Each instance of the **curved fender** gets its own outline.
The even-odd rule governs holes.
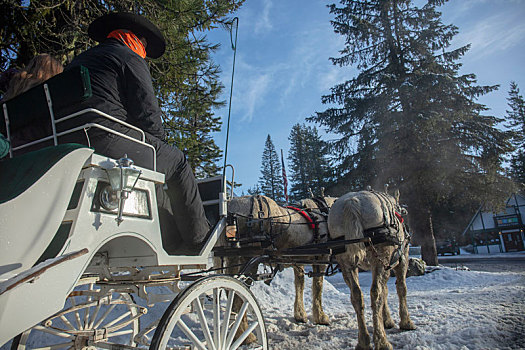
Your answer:
[[[7,202],[0,204],[0,281],[8,279],[21,272],[31,268],[42,254],[53,238],[61,223],[79,174],[86,161],[93,152],[93,149],[81,148],[72,151],[55,164],[37,181],[17,197]]]
[[[63,308],[65,300],[71,288],[76,283],[80,268],[77,258],[84,256],[88,253],[87,248],[45,261],[11,279],[0,283],[0,346],[22,332],[52,315]]]

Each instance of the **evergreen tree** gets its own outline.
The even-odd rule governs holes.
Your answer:
[[[254,195],[261,195],[262,193],[261,189],[258,184],[255,184],[255,185],[247,190],[248,194],[253,196]]]
[[[270,135],[268,135],[266,140],[261,163],[261,175],[259,179],[259,186],[261,194],[269,197],[278,202],[284,202],[284,193],[281,169],[281,164]]]
[[[24,67],[37,53],[48,53],[58,58],[66,65],[74,56],[97,44],[88,38],[87,31],[88,25],[96,18],[111,11],[125,11],[139,13],[157,24],[167,40],[166,52],[162,58],[149,61],[153,82],[162,111],[169,143],[173,143],[186,152],[189,161],[198,176],[213,175],[220,169],[215,163],[222,154],[210,134],[220,129],[220,119],[212,114],[213,109],[224,104],[219,98],[223,86],[219,80],[220,68],[211,60],[211,55],[219,46],[209,43],[203,33],[207,30],[226,25],[229,21],[228,16],[240,7],[245,0],[221,0],[211,1],[199,0],[185,1],[181,0],[169,1],[145,0],[140,2],[133,0],[63,0],[58,3],[52,0],[5,0],[0,3],[1,38],[0,43],[0,66],[1,70]]]
[[[518,86],[515,82],[511,82],[510,87],[508,102],[510,110],[507,110],[507,121],[506,126],[514,132],[512,140],[513,145],[516,149],[516,150],[511,159],[511,165],[510,174],[514,180],[521,184],[525,184],[525,101],[519,90]]]
[[[296,124],[292,128],[289,138],[291,145],[288,159],[290,163],[291,174],[290,175],[291,180],[290,195],[292,200],[298,200],[310,197],[308,190],[310,187],[315,194],[319,194],[322,187],[326,187],[329,180],[329,163],[325,144],[319,136],[317,128],[300,124]]]
[[[340,181],[357,189],[369,184],[380,189],[386,182],[401,190],[402,201],[408,204],[411,224],[417,244],[421,244],[423,259],[430,265],[437,265],[434,229],[440,222],[440,215],[454,211],[454,207],[473,207],[483,201],[501,204],[508,194],[509,184],[501,175],[503,171],[501,164],[504,154],[509,151],[508,134],[494,127],[501,119],[482,114],[488,109],[477,101],[478,97],[494,90],[498,86],[477,86],[475,74],[460,75],[458,61],[469,49],[468,45],[447,52],[451,40],[457,32],[456,26],[443,24],[435,7],[442,5],[447,0],[429,0],[420,8],[410,0],[341,0],[341,6],[329,5],[330,12],[336,16],[332,22],[335,32],[345,36],[345,44],[340,57],[330,59],[338,66],[354,65],[360,70],[357,76],[332,88],[330,94],[322,98],[323,103],[337,105],[309,118],[342,137],[329,145],[332,153],[338,156]]]

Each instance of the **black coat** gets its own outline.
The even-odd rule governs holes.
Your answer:
[[[92,107],[128,123],[138,127],[144,131],[162,140],[164,139],[164,131],[161,119],[161,112],[153,88],[151,76],[146,61],[118,40],[114,39],[107,39],[106,41],[84,52],[73,59],[66,69],[81,65],[89,69],[93,96],[79,106],[75,106],[75,110]],[[122,126],[115,122],[93,114],[71,123],[66,123],[65,127],[71,127],[73,123],[77,125],[87,122],[94,122],[129,135],[129,129]],[[94,134],[99,133],[93,129]]]

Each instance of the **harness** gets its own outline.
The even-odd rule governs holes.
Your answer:
[[[257,195],[251,197],[251,211],[248,216],[244,216],[247,220],[246,227],[250,229],[250,242],[267,242],[273,246],[276,238],[285,230],[286,230],[291,223],[291,219],[290,214],[279,216],[272,216],[271,207],[267,200],[264,196]],[[275,221],[274,219],[280,218],[288,216],[288,222]],[[244,217],[238,213],[234,213],[235,216]],[[265,224],[269,225],[267,230],[264,226]],[[265,211],[266,208],[267,214]]]
[[[365,238],[370,238],[371,243],[365,243],[365,246],[369,247],[371,246],[373,251],[377,254],[372,246],[382,243],[387,243],[391,245],[397,246],[397,248],[392,255],[388,265],[385,264],[385,268],[388,270],[399,261],[403,252],[410,240],[410,234],[401,214],[394,210],[387,207],[386,203],[392,203],[385,193],[369,190],[369,192],[375,195],[381,204],[383,215],[383,225],[364,230],[363,234]],[[399,238],[398,234],[400,229],[400,225],[403,225],[405,235],[404,238]]]
[[[312,197],[311,199],[316,203],[318,208],[323,214],[328,215],[330,207],[328,205],[325,199],[325,197]]]
[[[318,243],[321,241],[321,237],[320,233],[319,226],[320,221],[314,216],[309,214],[306,209],[308,208],[301,209],[293,206],[286,206],[286,208],[293,210],[300,214],[307,222],[309,227],[313,230],[313,243]]]
[[[304,218],[305,218],[308,223],[310,228],[314,230],[316,229],[317,225],[315,221],[318,221],[316,220],[314,221],[315,217],[313,220],[312,218],[308,213],[301,209],[293,206],[286,206],[285,208],[291,209],[297,212]]]
[[[251,213],[246,218],[248,219],[246,226],[250,228],[252,239],[257,240],[258,236],[262,239],[266,238],[270,240],[272,245],[277,237],[292,224],[291,212],[284,215],[272,216],[271,207],[264,196],[257,195],[251,197]],[[321,237],[319,227],[321,221],[308,210],[314,208],[300,208],[293,206],[286,206],[285,208],[290,209],[305,219],[306,223],[313,231],[313,243],[318,243],[326,237]],[[316,198],[315,202],[320,212],[316,214],[327,217],[329,208],[324,199]],[[288,216],[288,222],[276,221],[276,219]],[[265,224],[269,225],[268,231],[263,228]],[[238,217],[243,215],[235,214]],[[266,208],[267,213],[264,212]]]

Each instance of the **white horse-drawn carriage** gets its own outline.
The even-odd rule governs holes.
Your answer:
[[[301,265],[314,264],[313,277],[319,279],[314,284],[314,322],[324,324],[329,322],[321,307],[322,276],[334,270],[324,267],[338,263],[351,290],[352,303],[357,313],[359,332],[358,348],[368,348],[371,342],[364,319],[362,294],[357,279],[358,267],[373,269],[374,281],[371,293],[374,312],[374,342],[377,348],[390,349],[384,330],[394,325],[386,301],[386,281],[392,267],[398,279],[396,285],[400,302],[400,328],[414,329],[407,310],[405,275],[407,265],[409,240],[395,198],[375,192],[348,194],[336,201],[328,219],[326,213],[313,213],[314,221],[300,210],[280,207],[266,197],[234,198],[227,194],[225,178],[221,176],[200,181],[199,189],[208,219],[214,226],[198,252],[180,251],[170,243],[170,232],[163,232],[157,204],[155,187],[164,183],[164,175],[156,171],[155,162],[148,168],[135,166],[125,155],[119,160],[95,154],[91,148],[75,144],[59,144],[60,137],[75,132],[98,128],[155,150],[147,144],[141,130],[94,109],[86,109],[72,113],[60,113],[61,107],[69,107],[91,96],[89,74],[83,66],[63,73],[3,104],[5,124],[0,130],[10,138],[11,132],[37,120],[49,119],[50,135],[9,149],[12,156],[18,150],[48,143],[52,145],[0,161],[0,346],[12,339],[12,347],[20,349],[98,348],[115,349],[146,347],[157,349],[268,349],[268,342],[262,312],[248,285],[255,279],[270,279],[281,266],[294,265],[297,279],[305,277]],[[61,126],[86,113],[96,113],[135,130],[142,136],[136,139],[92,122],[67,129]],[[306,318],[302,301],[302,286],[296,283],[295,318],[302,323]],[[161,317],[149,317],[148,310],[158,310],[158,305],[166,305]],[[256,271],[260,263],[270,264],[269,273]]]
[[[59,124],[91,111],[115,120],[112,116],[90,109],[59,117],[56,111],[62,106],[73,104],[91,96],[89,74],[85,68],[81,67],[63,73],[3,104],[5,127],[3,131],[9,138],[13,127],[32,122],[35,118],[49,118],[53,133],[43,139],[10,149],[11,154],[22,148],[52,141],[55,145],[0,161],[0,346],[13,338],[13,348],[123,348],[139,346],[180,349],[236,349],[252,333],[250,348],[267,349],[266,331],[261,311],[254,297],[243,282],[233,277],[207,274],[203,272],[210,267],[212,249],[226,225],[227,202],[225,182],[222,176],[200,181],[199,186],[208,219],[215,226],[200,250],[195,253],[167,251],[163,244],[170,236],[161,233],[155,186],[164,182],[164,175],[155,171],[155,163],[149,168],[134,167],[130,158],[112,159],[94,153],[90,148],[74,144],[57,145],[57,139],[68,133],[89,128],[104,128],[108,132],[117,133],[99,125],[89,124],[59,132]],[[149,308],[136,302],[133,295],[141,297],[148,306],[163,302],[171,302],[162,317],[146,325],[138,323]],[[248,328],[239,332],[240,319],[248,320]],[[154,151],[142,138],[134,141]],[[233,311],[234,302],[241,305]]]

